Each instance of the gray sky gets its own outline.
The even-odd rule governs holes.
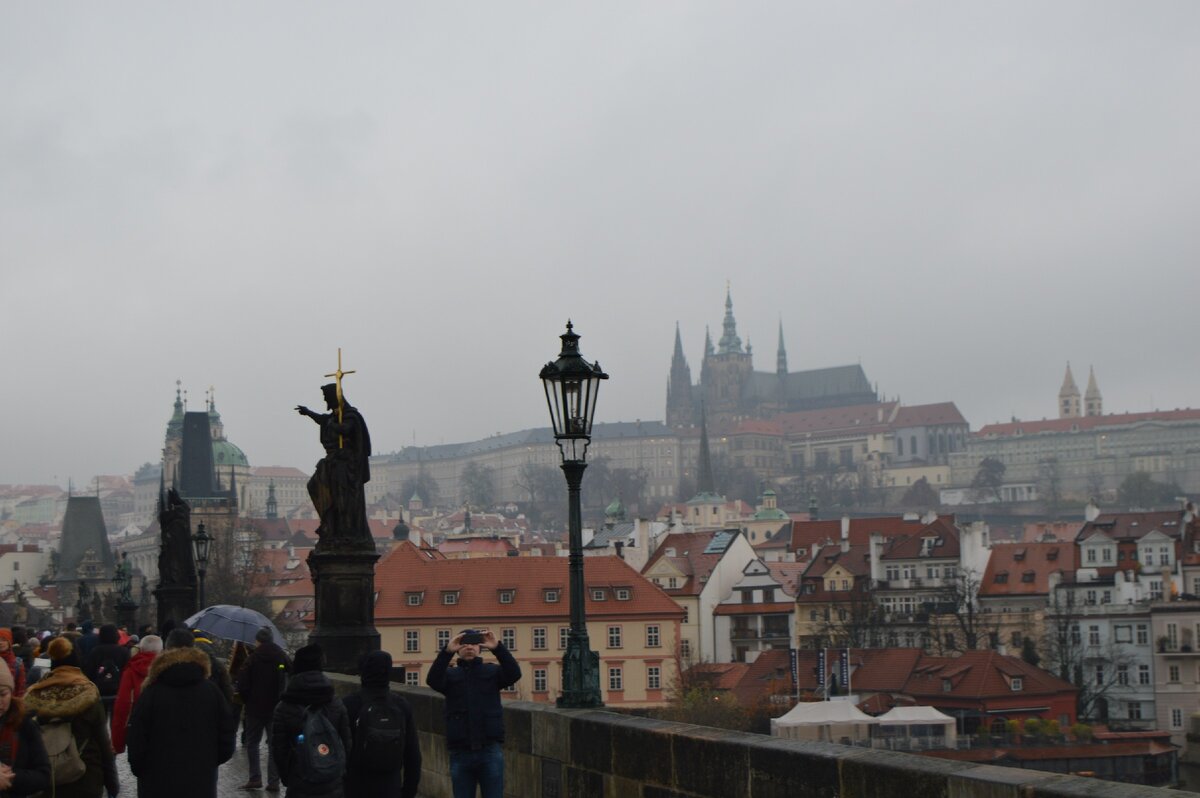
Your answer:
[[[584,352],[613,375],[600,397],[600,420],[661,419],[676,320],[696,377],[706,323],[718,334],[729,279],[741,336],[753,341],[758,369],[772,370],[780,318],[792,370],[859,361],[884,393],[910,403],[955,400],[974,428],[993,420],[1050,416],[1067,359],[1082,389],[1093,362],[1109,412],[1195,405],[1200,186],[1200,3],[500,3],[8,4],[0,28],[0,329],[6,354],[0,482],[82,481],[158,459],[178,377],[198,410],[212,384],[229,434],[255,465],[311,466],[320,454],[314,427],[290,408],[320,404],[319,387],[343,346],[347,396],[367,415],[376,449],[466,440],[547,423],[537,376],[568,316],[575,320]]]

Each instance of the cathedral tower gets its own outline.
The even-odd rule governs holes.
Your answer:
[[[1059,393],[1059,406],[1060,418],[1076,418],[1081,416],[1081,399],[1079,390],[1074,380],[1069,363],[1068,362],[1062,386]]]
[[[692,398],[692,386],[690,369],[683,352],[680,330],[677,321],[674,347],[667,390],[666,417],[667,425],[675,428],[690,426],[694,423],[694,410]]]
[[[1097,385],[1094,373],[1094,368],[1090,368],[1088,385],[1084,397],[1085,416],[1098,416],[1103,415],[1102,404],[1102,397]]]
[[[730,292],[727,287],[722,334],[715,353],[705,357],[706,379],[702,380],[705,406],[714,417],[722,422],[743,414],[742,392],[752,374],[752,358],[750,353],[743,348],[737,329]]]

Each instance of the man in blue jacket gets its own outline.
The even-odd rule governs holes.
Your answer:
[[[503,740],[504,730],[500,691],[516,683],[521,677],[520,667],[506,647],[488,630],[466,629],[454,637],[438,655],[428,673],[426,681],[428,686],[444,695],[446,736],[454,798],[475,798],[477,785],[482,798],[502,798],[504,778]],[[480,658],[481,647],[492,651],[499,663],[486,663]],[[457,654],[457,667],[449,668],[450,660]]]

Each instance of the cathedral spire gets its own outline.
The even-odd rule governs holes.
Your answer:
[[[672,427],[691,426],[694,422],[694,412],[692,400],[692,386],[690,370],[684,355],[679,325],[677,321],[674,348],[670,369],[667,389],[666,418],[667,424]]]
[[[278,517],[278,507],[274,481],[271,479],[268,486],[268,493],[266,503],[266,517],[269,519],[274,519]]]
[[[723,333],[718,345],[720,354],[740,354],[742,350],[742,344],[736,329],[736,321],[733,315],[731,293],[728,286],[725,307],[725,316],[723,322]]]
[[[1089,367],[1089,376],[1088,385],[1084,397],[1085,416],[1099,416],[1103,414],[1102,407],[1102,397],[1095,378],[1094,371],[1094,367]]]
[[[706,414],[703,404],[701,410],[701,432],[697,471],[697,493],[701,495],[715,495],[715,481],[713,475],[711,456],[707,431]]]
[[[787,358],[781,319],[779,325],[779,329],[777,353],[777,365],[776,370],[778,375],[782,377],[788,373]]]
[[[704,353],[705,357],[711,356],[714,352],[714,349],[709,328],[706,324],[705,333]]]
[[[1081,416],[1080,393],[1073,377],[1069,362],[1068,361],[1062,385],[1059,394],[1059,406],[1060,418],[1073,418]]]

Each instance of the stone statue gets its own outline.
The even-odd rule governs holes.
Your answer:
[[[342,548],[374,548],[367,522],[364,486],[370,479],[369,460],[371,449],[369,433],[363,417],[356,408],[346,402],[339,386],[342,374],[339,363],[338,383],[321,386],[329,413],[317,413],[304,406],[296,406],[299,413],[312,419],[320,428],[320,440],[326,455],[318,463],[306,487],[320,518],[317,549]]]
[[[158,562],[159,584],[164,586],[177,585],[191,585],[195,583],[191,528],[190,521],[190,507],[179,495],[175,489],[170,489],[160,507],[159,519],[161,538]]]

